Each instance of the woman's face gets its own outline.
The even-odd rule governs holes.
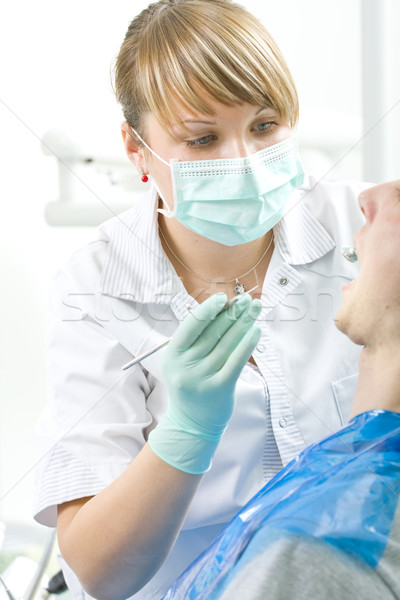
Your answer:
[[[229,106],[207,99],[207,103],[213,111],[214,115],[206,115],[178,105],[176,113],[180,122],[166,131],[151,114],[145,119],[145,140],[152,150],[167,162],[173,159],[188,161],[246,157],[268,147],[288,139],[292,135],[291,128],[282,121],[275,110],[246,103]],[[146,149],[142,149],[145,162],[145,170],[149,172],[162,196],[168,204],[169,208],[173,208],[173,197],[170,167],[165,164]]]

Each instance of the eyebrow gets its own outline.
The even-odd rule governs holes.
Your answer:
[[[179,122],[179,124],[194,123],[194,124],[198,123],[203,124],[214,125],[217,123],[214,121],[209,121],[194,119],[189,118]]]
[[[214,125],[217,123],[214,121],[201,120],[194,118],[188,118],[181,121],[178,123],[183,124],[188,123],[197,124]],[[273,110],[272,107],[264,106],[263,106],[255,113],[255,117],[256,116],[261,112],[265,110]]]

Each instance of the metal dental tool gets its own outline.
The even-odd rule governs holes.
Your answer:
[[[353,263],[358,261],[358,256],[354,248],[353,248],[349,246],[342,246],[341,248],[341,252],[342,254],[348,261]]]
[[[148,350],[122,366],[122,370],[126,370],[131,367],[135,365],[144,359],[161,349],[169,343],[173,336],[171,336],[156,346],[149,350]],[[221,312],[223,312],[233,306],[240,297],[241,293],[227,302]],[[246,292],[248,294],[256,289],[258,285]],[[189,306],[188,309],[190,311],[193,309]]]

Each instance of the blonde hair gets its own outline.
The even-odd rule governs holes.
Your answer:
[[[137,131],[142,132],[144,117],[151,112],[165,128],[175,123],[174,106],[179,101],[201,113],[213,114],[204,99],[204,91],[214,99],[226,105],[245,102],[260,106],[273,107],[287,124],[294,125],[298,117],[298,98],[293,80],[278,47],[263,25],[243,7],[229,0],[159,0],[142,11],[130,24],[115,64],[115,92],[127,122]]]

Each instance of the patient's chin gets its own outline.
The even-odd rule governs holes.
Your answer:
[[[362,323],[359,319],[350,319],[350,316],[341,310],[335,317],[335,324],[338,329],[344,334],[354,343],[358,345],[363,345],[365,344],[361,327]]]
[[[356,344],[361,346],[365,346],[365,342],[363,336],[358,332],[354,332],[350,331],[346,333],[346,334],[352,342]]]
[[[354,327],[349,326],[345,330],[341,330],[352,342],[358,345],[363,346],[365,345],[365,341],[361,331]]]
[[[338,329],[343,333],[347,335],[348,325],[348,320],[342,308],[335,316],[334,319],[335,324],[337,328]]]

